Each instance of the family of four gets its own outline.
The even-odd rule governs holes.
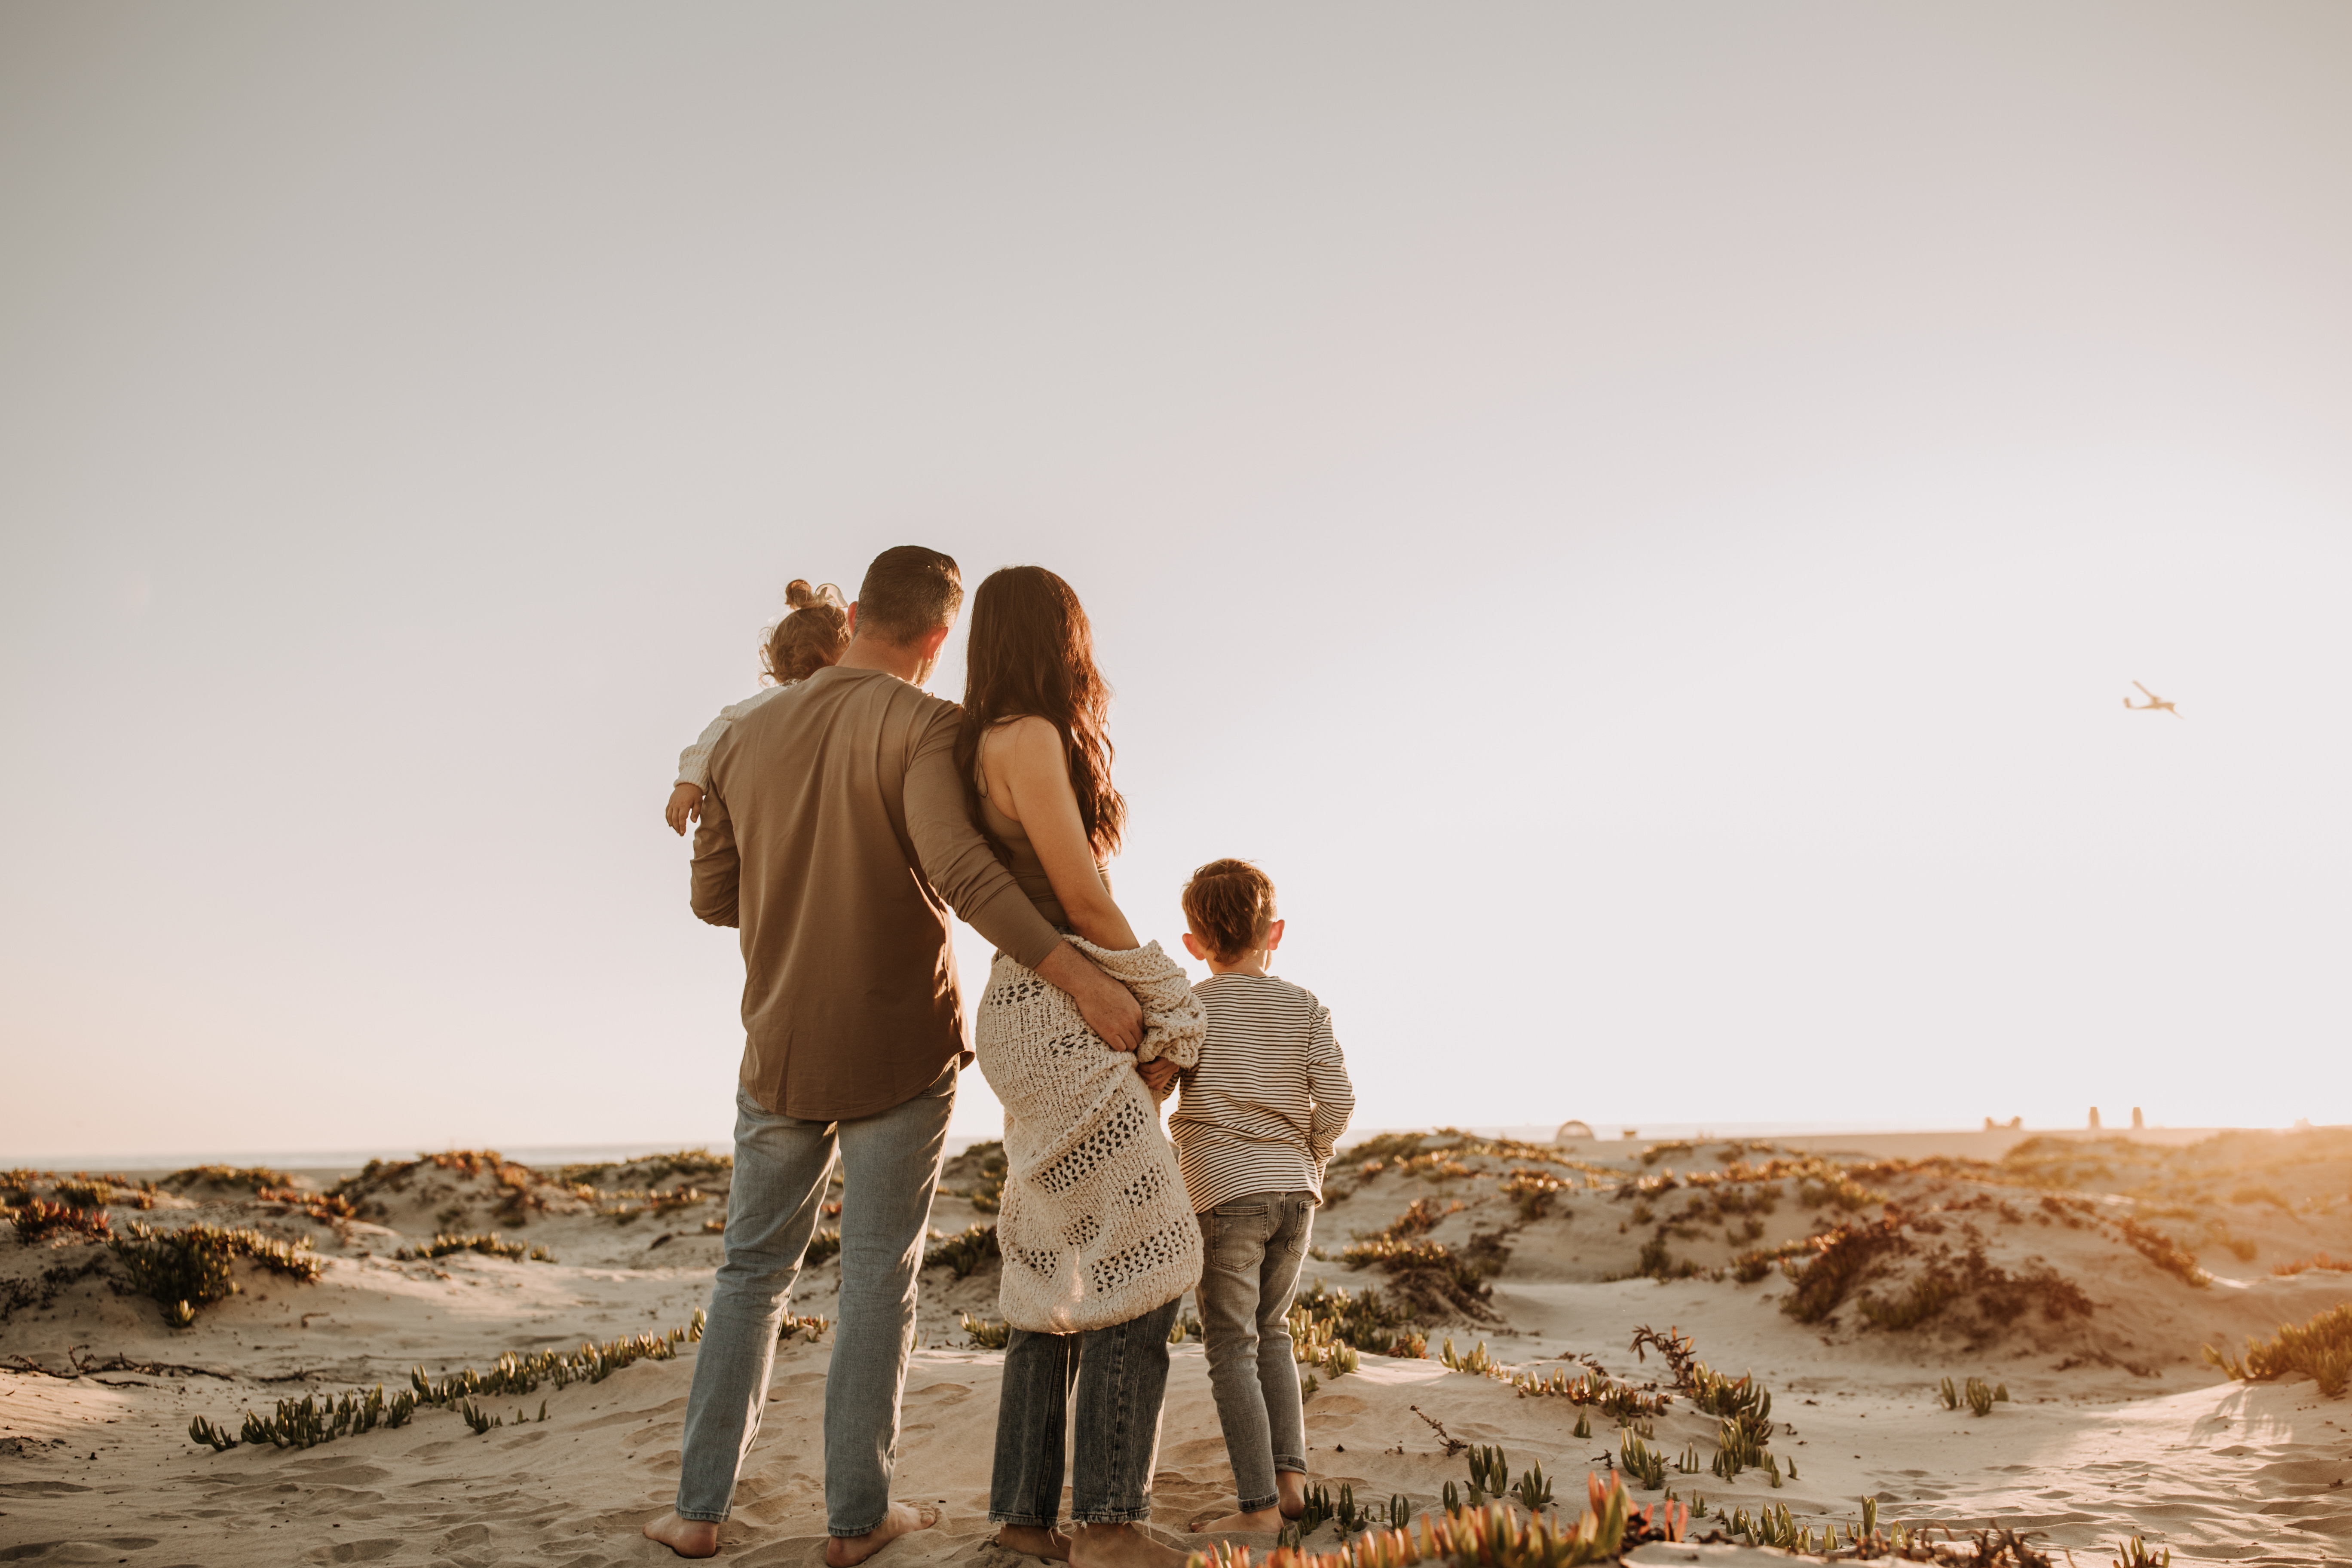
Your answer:
[[[1108,703],[1084,609],[1066,581],[1037,566],[1004,568],[973,594],[961,706],[922,690],[964,600],[957,563],[936,550],[901,545],[876,558],[851,603],[796,581],[764,650],[770,686],[722,713],[685,754],[667,815],[677,832],[695,824],[691,907],[703,921],[740,929],[745,1035],[725,1245],[692,1383],[675,1507],[644,1531],[687,1557],[711,1556],[761,1416],[779,1331],[838,1158],[842,1288],[823,1414],[829,1565],[850,1568],[938,1516],[890,1499],[902,1389],[915,1335],[918,1279],[960,1070],[975,1059],[1004,1108],[1008,1173],[998,1225],[1006,1347],[989,1508],[1003,1546],[1086,1568],[1169,1568],[1181,1555],[1147,1536],[1171,1327],[1185,1292],[1196,1292],[1216,1405],[1234,1470],[1239,1510],[1194,1529],[1268,1531],[1303,1510],[1306,1443],[1288,1315],[1327,1163],[1354,1104],[1327,1008],[1267,969],[1283,933],[1270,879],[1245,861],[1213,860],[1182,890],[1186,949],[1213,971],[1197,987],[1158,943],[1139,943],[1106,877],[1126,820],[1104,725]],[[998,949],[969,1047],[950,943],[950,911]],[[1072,1433],[1071,1520],[1061,1522],[1066,1429]]]

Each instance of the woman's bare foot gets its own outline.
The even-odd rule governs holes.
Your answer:
[[[642,1532],[646,1538],[667,1546],[679,1556],[688,1558],[708,1558],[716,1554],[719,1548],[719,1526],[716,1522],[683,1519],[673,1511],[663,1515],[646,1524]]]
[[[1067,1563],[1070,1558],[1070,1539],[1059,1531],[1048,1528],[1008,1524],[1001,1526],[995,1540],[997,1544],[1006,1550],[1055,1562]]]
[[[1070,1568],[1181,1568],[1188,1554],[1160,1543],[1137,1527],[1125,1524],[1093,1524],[1073,1528],[1070,1538]]]
[[[1302,1517],[1306,1510],[1306,1477],[1302,1472],[1284,1470],[1277,1472],[1278,1509],[1283,1520],[1294,1521]]]
[[[919,1509],[904,1503],[893,1503],[881,1525],[865,1535],[829,1538],[824,1555],[829,1568],[855,1568],[900,1536],[934,1526],[940,1516],[935,1509]]]
[[[1276,1532],[1281,1529],[1286,1521],[1278,1507],[1270,1507],[1263,1510],[1202,1518],[1193,1522],[1189,1528],[1192,1533]]]

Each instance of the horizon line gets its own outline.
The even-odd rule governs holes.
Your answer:
[[[375,1146],[357,1149],[255,1150],[0,1157],[0,1167],[88,1174],[135,1171],[174,1171],[209,1164],[324,1169],[364,1166],[370,1160],[394,1161],[428,1158],[436,1153],[496,1152],[513,1163],[530,1165],[607,1163],[688,1150],[717,1151],[728,1140],[680,1141],[656,1139],[621,1142],[461,1147],[454,1141],[436,1148]],[[1593,1143],[1630,1146],[1725,1139],[1860,1136],[1955,1136],[2012,1132],[2032,1135],[2128,1135],[2134,1131],[2217,1135],[2224,1132],[2322,1131],[2339,1124],[2177,1126],[2152,1122],[2139,1128],[2101,1125],[1969,1127],[1921,1122],[1857,1121],[1662,1122],[1642,1130],[1594,1124]],[[1559,1123],[1370,1127],[1351,1130],[1339,1141],[1339,1151],[1375,1137],[1453,1131],[1478,1137],[1550,1145]],[[950,1155],[993,1140],[986,1134],[950,1134],[946,1140]]]

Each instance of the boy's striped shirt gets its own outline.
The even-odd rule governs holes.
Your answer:
[[[1310,1191],[1320,1196],[1322,1171],[1353,1111],[1354,1097],[1340,1048],[1333,1036],[1329,1013],[1311,993],[1279,978],[1238,974],[1214,975],[1193,987],[1207,1014],[1207,1033],[1198,1063],[1181,1076],[1181,1098],[1169,1127],[1195,1213],[1253,1193]]]

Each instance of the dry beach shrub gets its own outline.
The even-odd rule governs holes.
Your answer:
[[[1871,1325],[1897,1331],[1916,1328],[1965,1301],[1986,1326],[2013,1324],[2033,1307],[2051,1323],[2093,1313],[2093,1302],[2078,1286],[2047,1268],[2015,1275],[1990,1262],[1980,1242],[1959,1252],[1942,1241],[1923,1248],[1906,1233],[1917,1223],[1900,1212],[1874,1222],[1851,1222],[1811,1239],[1816,1254],[1811,1262],[1790,1271],[1794,1289],[1780,1309],[1802,1323],[1822,1322],[1867,1280],[1882,1273],[1895,1258],[1917,1256],[1920,1267],[1902,1293],[1883,1300],[1861,1293],[1856,1309]]]
[[[371,1160],[360,1172],[336,1184],[324,1197],[331,1205],[341,1200],[353,1215],[389,1220],[395,1202],[425,1203],[446,1198],[448,1204],[433,1217],[442,1228],[453,1227],[469,1216],[475,1205],[487,1205],[496,1222],[515,1226],[526,1225],[534,1215],[555,1209],[572,1213],[595,1193],[574,1193],[524,1164],[508,1160],[496,1151],[447,1151],[423,1154],[407,1162]]]
[[[2196,1257],[2166,1234],[2142,1226],[2126,1216],[2115,1221],[2125,1240],[2156,1267],[2199,1289],[2210,1284],[2211,1276],[2200,1267]]]
[[[49,1203],[39,1199],[29,1199],[11,1211],[10,1220],[18,1242],[26,1245],[43,1244],[60,1235],[95,1241],[107,1241],[112,1238],[110,1215],[104,1208]]]
[[[158,1184],[169,1191],[183,1193],[198,1188],[256,1193],[269,1189],[291,1189],[296,1179],[287,1172],[268,1167],[240,1168],[223,1164],[208,1164],[182,1169],[162,1178]]]
[[[396,1250],[393,1257],[399,1261],[425,1261],[467,1253],[509,1260],[556,1261],[545,1247],[508,1240],[492,1233],[459,1236],[436,1234],[428,1244]]]
[[[2270,1339],[2248,1339],[2243,1361],[2209,1345],[2202,1348],[2205,1359],[2232,1379],[2242,1381],[2267,1381],[2295,1373],[2312,1376],[2323,1395],[2332,1398],[2342,1394],[2352,1371],[2352,1302],[2330,1308],[2301,1325],[2282,1325]]]
[[[557,1184],[568,1187],[586,1186],[620,1192],[653,1191],[667,1182],[701,1183],[732,1173],[732,1155],[714,1153],[708,1149],[697,1148],[639,1156],[628,1161],[569,1164],[559,1167],[551,1177]]]
[[[1401,1240],[1380,1237],[1351,1244],[1339,1254],[1339,1261],[1351,1268],[1376,1268],[1389,1278],[1391,1290],[1418,1312],[1442,1318],[1453,1312],[1477,1319],[1492,1318],[1487,1303],[1492,1294],[1489,1269],[1440,1242]]]
[[[149,1297],[165,1309],[167,1321],[174,1327],[191,1327],[197,1309],[226,1299],[237,1291],[231,1264],[241,1258],[270,1272],[305,1284],[317,1281],[324,1264],[310,1251],[308,1242],[289,1243],[263,1236],[255,1230],[199,1224],[156,1231],[134,1223],[131,1235],[110,1243],[132,1291]]]
[[[2352,1260],[2334,1258],[2325,1252],[2319,1252],[2305,1259],[2294,1261],[2284,1261],[2273,1266],[2272,1271],[2274,1276],[2290,1277],[2314,1270],[2336,1272],[2352,1272]]]
[[[1575,1184],[1549,1172],[1521,1167],[1514,1169],[1505,1178],[1499,1190],[1514,1202],[1522,1219],[1530,1221],[1543,1217],[1550,1212],[1556,1195],[1563,1190],[1573,1190]]]
[[[945,1174],[959,1182],[967,1182],[971,1184],[960,1188],[941,1187],[942,1195],[961,1195],[982,1214],[994,1214],[1000,1211],[1010,1166],[1001,1141],[990,1141],[972,1145],[949,1163]]]

